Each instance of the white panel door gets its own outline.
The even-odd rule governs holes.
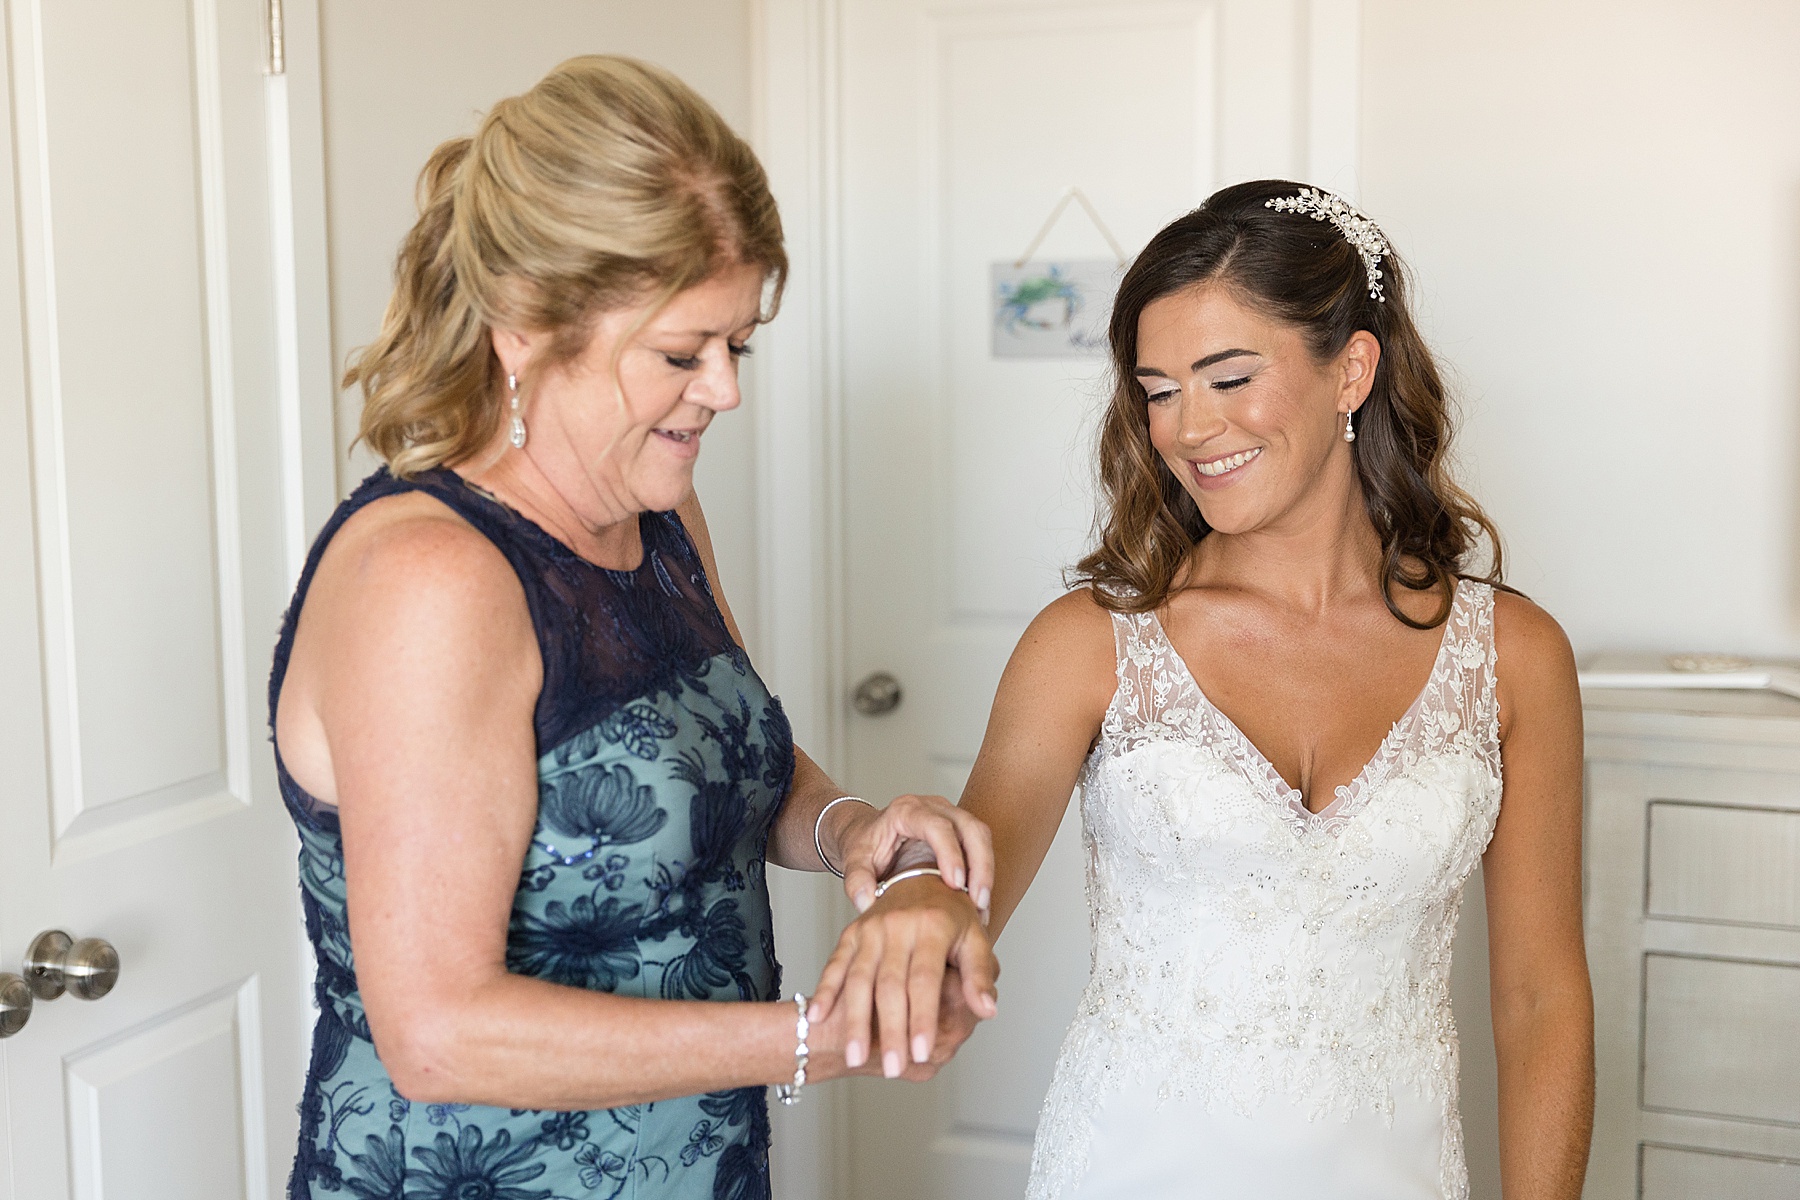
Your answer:
[[[869,795],[932,788],[956,797],[977,750],[1000,669],[1031,615],[1062,591],[1061,571],[1085,549],[1092,517],[1093,436],[1106,382],[1102,359],[1000,360],[990,355],[989,265],[1018,258],[1061,193],[1076,185],[1130,253],[1224,182],[1266,176],[1304,177],[1354,160],[1332,133],[1353,134],[1354,42],[1309,73],[1310,12],[1338,21],[1345,7],[1251,0],[1117,0],[999,5],[939,0],[860,0],[841,8],[842,389],[845,427],[847,682],[885,670],[901,679],[905,700],[887,716],[850,718],[846,731],[848,784]],[[1088,971],[1079,825],[1072,808],[1047,863],[1002,941],[1001,1014],[928,1089],[872,1081],[853,1084],[851,1169],[858,1200],[1021,1196],[1032,1136],[1058,1045]],[[1109,258],[1106,239],[1073,207],[1046,240],[1036,258]],[[1318,181],[1350,192],[1354,182],[1341,173]]]
[[[297,359],[287,92],[264,76],[264,0],[12,0],[0,37],[6,111],[0,154],[0,509],[0,971],[17,972],[32,935],[51,927],[111,941],[123,962],[117,989],[100,1000],[39,1000],[25,1027],[0,1047],[0,1195],[22,1200],[249,1200],[278,1194],[292,1151],[305,1019],[293,834],[276,792],[263,719],[265,678],[307,490],[298,466]]]

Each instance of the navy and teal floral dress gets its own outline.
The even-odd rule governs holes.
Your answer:
[[[380,497],[418,489],[441,501],[490,539],[510,561],[524,588],[543,661],[543,685],[535,710],[539,787],[538,819],[521,871],[508,932],[507,963],[513,972],[571,986],[638,997],[724,1001],[777,999],[780,990],[764,871],[767,830],[792,777],[794,755],[789,723],[725,627],[694,546],[674,513],[642,514],[643,563],[634,571],[605,570],[581,559],[548,533],[446,469],[403,481],[378,470],[336,511],[312,549],[278,642],[270,688],[271,720],[292,645],[295,623],[325,545],[351,514]],[[300,876],[307,929],[319,963],[315,994],[320,1009],[301,1106],[301,1129],[289,1200],[328,1196],[370,1200],[747,1200],[769,1197],[767,1096],[760,1086],[598,1111],[560,1112],[410,1102],[397,1092],[375,1051],[359,994],[347,925],[343,849],[337,813],[297,787],[277,756],[280,786],[301,838]]]

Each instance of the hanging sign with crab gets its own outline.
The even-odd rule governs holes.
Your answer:
[[[1020,266],[1006,261],[991,266],[992,352],[996,358],[1069,358],[1104,354],[1107,342],[1107,327],[1113,296],[1122,272],[1118,262],[1103,260],[1029,261]]]
[[[1071,187],[1064,193],[1023,255],[1016,260],[992,263],[990,273],[991,350],[995,358],[1077,358],[1105,354],[1112,301],[1126,264],[1123,250],[1080,189]],[[1072,200],[1080,203],[1115,253],[1114,259],[1033,260],[1031,256]]]

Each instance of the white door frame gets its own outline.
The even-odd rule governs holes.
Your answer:
[[[336,374],[330,324],[330,289],[323,135],[322,60],[319,0],[277,0],[284,11],[284,71],[266,78],[272,241],[274,246],[281,389],[279,408],[281,417],[285,556],[290,579],[296,582],[311,540],[336,505],[339,486],[334,425]]]
[[[842,573],[842,440],[838,282],[841,263],[837,150],[839,0],[751,0],[752,138],[781,205],[791,270],[781,318],[760,335],[753,365],[759,632],[752,652],[792,718],[798,742],[836,779],[844,772],[842,683],[845,637]],[[793,1110],[776,1112],[772,1168],[783,1200],[826,1200],[846,1194],[848,1102],[841,1089],[822,1089]],[[770,877],[777,943],[782,946],[791,988],[809,988],[833,943],[845,910],[833,878],[773,872]]]
[[[752,378],[755,398],[759,607],[761,629],[751,650],[783,699],[802,745],[835,777],[844,772],[846,662],[844,416],[841,298],[843,267],[840,154],[842,0],[751,0],[752,137],[782,209],[791,269],[782,317],[759,336]],[[1300,10],[1307,62],[1306,161],[1308,180],[1357,200],[1361,0],[1292,0]],[[845,1195],[849,1178],[847,1096],[778,1116],[775,1164],[783,1197],[812,1200]],[[777,936],[793,963],[827,954],[836,934],[834,891],[825,880],[800,880],[773,874]],[[789,987],[810,983],[796,968]]]

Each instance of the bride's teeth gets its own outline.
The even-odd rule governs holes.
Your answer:
[[[1211,477],[1218,476],[1241,467],[1260,453],[1260,447],[1208,463],[1197,463],[1196,465],[1202,474]]]

